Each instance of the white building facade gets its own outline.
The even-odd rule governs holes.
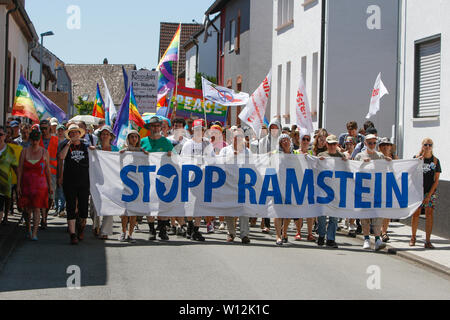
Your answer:
[[[314,127],[318,128],[319,96],[320,85],[319,81],[321,38],[321,8],[320,1],[306,2],[302,0],[273,0],[273,17],[274,25],[272,33],[273,40],[272,47],[273,54],[272,65],[272,87],[270,120],[276,117],[281,119],[283,126],[290,126],[296,123],[295,110],[296,95],[300,81],[300,75],[303,74],[310,103],[313,117]]]

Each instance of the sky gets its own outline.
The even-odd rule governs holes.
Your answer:
[[[204,13],[215,0],[129,0],[125,1],[111,0],[26,0],[26,10],[38,34],[53,30],[55,36],[44,37],[44,46],[67,64],[101,64],[106,57],[110,64],[136,64],[138,69],[143,68],[151,69],[157,67],[158,59],[160,22],[175,22],[192,23],[193,18],[198,23],[203,24]]]

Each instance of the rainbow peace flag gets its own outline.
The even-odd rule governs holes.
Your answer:
[[[63,110],[62,110],[55,104],[38,90],[21,75],[20,78],[13,107],[12,115],[31,119],[35,123],[39,123],[41,120],[51,118],[57,118],[61,124],[67,117]]]
[[[144,127],[145,123],[140,114],[138,110],[136,101],[133,90],[133,86],[131,85],[128,90],[120,109],[115,123],[114,130],[113,130],[116,137],[114,143],[117,147],[122,148],[126,142],[126,139],[129,131],[134,129],[138,131],[142,135],[147,133]]]
[[[105,104],[103,99],[101,95],[98,83],[97,84],[97,91],[96,98],[94,102],[93,114],[91,114],[95,117],[105,119],[105,107],[104,109]]]
[[[159,71],[158,96],[158,100],[157,113],[163,115],[167,114],[168,99],[167,97],[169,92],[175,88],[177,79],[176,80],[173,70],[174,61],[176,63],[179,59],[179,52],[181,29],[181,24],[180,24],[170,44],[165,53],[158,64],[157,71]]]

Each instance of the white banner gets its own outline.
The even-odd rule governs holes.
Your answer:
[[[310,134],[314,132],[312,119],[309,101],[307,96],[304,79],[303,78],[303,73],[300,76],[300,82],[296,100],[296,109],[297,125],[300,129],[300,134]]]
[[[388,162],[384,160],[370,162],[344,161],[339,158],[330,158],[323,160],[309,156],[273,154],[237,158],[233,157],[225,158],[220,157],[205,159],[180,158],[177,154],[169,158],[164,154],[126,153],[122,154],[98,151],[90,151],[90,191],[99,216],[118,216],[123,215],[136,216],[237,216],[281,218],[317,217],[323,215],[344,218],[372,218],[376,217],[402,219],[411,216],[423,201],[423,183],[422,160],[405,160]]]
[[[239,118],[245,123],[253,129],[258,137],[262,136],[261,135],[261,128],[264,123],[264,119],[266,111],[266,107],[268,102],[271,88],[271,70],[264,81],[252,95],[249,102],[242,112],[239,114]]]
[[[202,87],[203,95],[204,99],[225,106],[238,106],[247,105],[249,98],[249,94],[244,92],[236,93],[234,90],[219,86],[212,83],[206,79],[202,77]]]

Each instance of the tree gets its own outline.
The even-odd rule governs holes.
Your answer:
[[[196,73],[195,85],[196,89],[202,89],[202,76],[209,81],[215,84],[217,84],[217,79],[216,77],[212,77],[202,73]]]
[[[94,106],[94,102],[84,101],[82,97],[78,97],[78,103],[74,105],[75,107],[78,111],[78,115],[92,115]]]

